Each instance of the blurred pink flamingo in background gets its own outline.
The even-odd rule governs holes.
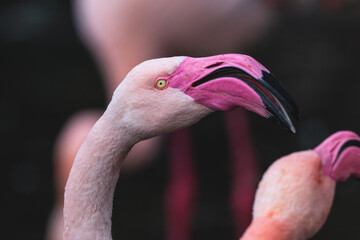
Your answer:
[[[171,4],[165,4],[163,0],[151,1],[119,1],[75,0],[76,20],[81,36],[94,55],[104,75],[106,92],[109,100],[112,93],[128,71],[137,64],[147,59],[177,54],[206,55],[242,50],[248,48],[264,35],[276,19],[278,11],[290,6],[305,5],[312,1],[292,1],[276,0],[272,1],[254,0],[239,1],[235,0],[219,1],[178,1]],[[171,174],[169,185],[166,195],[167,222],[168,226],[167,239],[189,239],[191,212],[195,195],[196,179],[190,142],[190,131],[185,129],[170,136],[170,143],[175,145],[170,146]],[[232,182],[231,201],[237,232],[241,233],[249,223],[251,218],[250,207],[253,201],[254,189],[257,176],[255,156],[251,141],[246,113],[241,109],[225,113],[225,121],[228,134],[233,165],[232,172]],[[77,147],[81,145],[92,126],[101,115],[102,110],[80,112],[67,123],[61,136],[69,136],[65,138],[60,137],[55,155],[57,171],[71,168],[58,166],[70,166],[77,151]],[[127,157],[132,159],[125,163],[128,170],[135,169],[155,157],[159,149],[160,139],[154,138],[137,144]],[[64,182],[58,185],[61,193],[64,188]]]
[[[227,111],[237,107],[245,108],[267,118],[273,117],[281,127],[295,132],[295,130],[289,115],[298,118],[298,111],[296,105],[283,86],[265,67],[249,56],[237,54],[227,54],[203,58],[177,57],[157,59],[146,61],[132,69],[115,91],[111,101],[105,112],[89,133],[76,156],[66,185],[64,207],[64,238],[68,240],[73,239],[111,239],[111,223],[113,196],[120,171],[121,165],[130,149],[139,141],[174,131],[181,128],[190,126],[215,110]]]
[[[245,233],[241,240],[259,240],[263,239],[272,240],[297,240],[308,239],[317,233],[325,222],[329,213],[333,200],[336,182],[342,182],[351,176],[358,178],[360,177],[360,137],[354,133],[349,131],[340,131],[330,136],[326,140],[313,150],[297,152],[281,158],[272,164],[264,175],[259,185],[256,195],[253,211],[253,220],[250,226]]]

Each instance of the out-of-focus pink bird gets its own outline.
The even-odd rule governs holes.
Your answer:
[[[360,178],[360,137],[354,133],[349,131],[341,131],[334,134],[313,150],[304,151],[291,154],[281,158],[274,163],[271,166],[264,175],[260,183],[256,194],[253,212],[253,220],[250,226],[245,233],[241,240],[301,240],[310,238],[317,233],[325,222],[331,207],[334,195],[336,182],[341,182],[352,176]]]
[[[150,60],[139,65],[132,70],[117,88],[107,109],[103,115],[95,124],[77,154],[66,185],[64,208],[64,238],[68,240],[73,239],[111,239],[111,221],[113,196],[122,163],[133,145],[142,140],[177,130],[191,125],[215,110],[225,111],[237,107],[245,108],[267,118],[272,117],[283,127],[295,131],[289,115],[298,116],[298,111],[296,105],[283,86],[268,70],[251,57],[237,54],[226,54],[204,58],[175,57]]]

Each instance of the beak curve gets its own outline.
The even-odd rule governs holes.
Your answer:
[[[323,174],[329,176],[336,181],[341,182],[345,181],[348,177],[360,178],[360,137],[354,133],[350,131],[339,131],[329,137],[325,140],[317,147],[313,150],[320,156],[323,164],[322,170]]]
[[[295,103],[279,80],[257,61],[249,56],[238,54],[226,54],[203,58],[186,58],[183,62],[173,74],[173,77],[169,78],[169,87],[178,88],[188,95],[192,97],[196,102],[214,110],[230,110],[236,107],[243,107],[264,117],[269,118],[273,118],[282,128],[295,133],[295,128],[289,114],[298,121],[299,117],[298,109]]]

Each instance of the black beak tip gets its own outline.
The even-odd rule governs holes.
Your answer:
[[[276,96],[281,102],[284,106],[289,112],[295,120],[299,121],[299,110],[295,102],[292,98],[288,93],[284,86],[273,73],[269,72],[262,71],[262,79],[265,83],[267,87],[273,91],[276,95]]]
[[[277,125],[281,127],[284,130],[293,134],[297,133],[296,132],[296,129],[292,123],[288,124],[288,123],[283,121],[277,117],[274,117],[274,119]]]
[[[268,102],[268,110],[272,113],[278,124],[281,127],[286,130],[295,133],[296,131],[290,116],[298,122],[300,118],[299,115],[299,111],[297,106],[295,102],[292,98],[288,93],[283,85],[277,78],[273,73],[264,71],[262,73],[262,79],[263,86],[265,86],[277,100]]]

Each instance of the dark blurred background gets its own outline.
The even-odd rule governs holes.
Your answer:
[[[71,2],[54,0],[2,0],[0,13],[1,83],[0,91],[1,177],[1,208],[0,229],[1,239],[43,239],[49,215],[54,202],[52,150],[56,137],[66,120],[77,111],[89,108],[105,108],[106,100],[100,74],[92,58],[78,38],[73,22]],[[297,126],[298,132],[294,135],[281,130],[272,122],[250,113],[251,126],[261,172],[279,157],[294,151],[312,148],[334,131],[347,129],[360,133],[360,78],[359,74],[360,38],[360,1],[348,1],[339,9],[330,12],[310,11],[301,14],[295,10],[284,12],[275,26],[253,47],[245,52],[261,62],[277,75],[297,102],[301,113],[301,119]],[[228,202],[230,164],[228,159],[227,146],[222,115],[215,113],[193,127],[194,142],[197,160],[195,164],[198,174],[199,190],[192,230],[193,239],[236,239]],[[163,196],[168,176],[167,150],[165,146],[158,159],[135,173],[121,175],[114,202],[113,233],[114,239],[164,239],[164,221]],[[359,220],[360,182],[351,180],[338,186],[333,207],[325,226],[313,239],[360,239]]]

